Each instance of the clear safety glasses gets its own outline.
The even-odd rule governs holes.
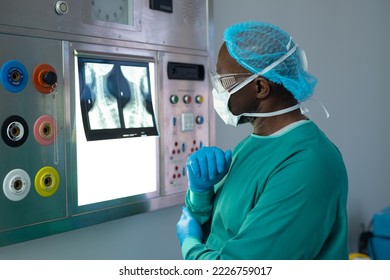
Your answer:
[[[218,92],[222,92],[225,90],[229,92],[233,91],[233,89],[234,89],[249,77],[253,76],[253,74],[251,73],[234,73],[224,74],[220,75],[214,71],[210,71],[210,78],[213,86]],[[256,77],[258,76],[257,74]]]

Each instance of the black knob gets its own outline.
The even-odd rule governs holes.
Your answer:
[[[50,86],[51,86],[57,83],[57,75],[56,73],[52,71],[47,71],[49,72],[45,72],[42,76],[42,81],[46,84]]]

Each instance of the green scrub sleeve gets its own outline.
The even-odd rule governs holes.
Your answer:
[[[214,253],[209,251],[204,245],[201,241],[194,237],[189,237],[184,240],[181,250],[183,256],[187,256],[189,257],[185,259],[187,260],[191,260],[196,259],[192,257],[195,255],[190,252],[195,251],[196,251],[196,255],[200,254],[201,255],[208,253],[209,258],[210,257],[210,253],[212,254],[216,254],[214,251]]]
[[[204,224],[211,217],[213,206],[214,190],[212,189],[208,191],[204,192],[196,192],[188,189],[185,200],[186,205],[188,209],[192,215],[200,224]]]

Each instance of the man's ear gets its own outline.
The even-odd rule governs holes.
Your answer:
[[[256,86],[256,97],[261,99],[265,98],[270,94],[270,90],[271,90],[269,82],[264,78],[263,77],[259,77],[255,80]]]

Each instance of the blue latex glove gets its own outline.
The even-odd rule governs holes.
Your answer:
[[[203,235],[202,229],[201,226],[197,220],[191,216],[191,215],[186,207],[183,207],[182,214],[180,219],[176,227],[177,231],[177,235],[180,242],[181,247],[183,243],[186,237],[194,237],[202,241]]]
[[[229,169],[231,164],[232,158],[232,154],[230,150],[224,151],[216,147],[204,147],[189,156],[187,160],[187,172],[189,180],[189,186],[191,190],[199,192],[203,192],[207,191],[211,188],[217,183],[225,176]]]

